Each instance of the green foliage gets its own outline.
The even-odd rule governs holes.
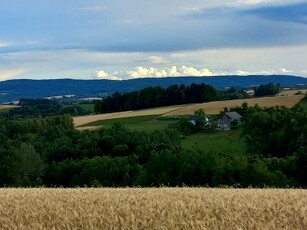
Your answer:
[[[148,87],[141,90],[120,94],[122,93],[116,92],[112,95],[105,98],[100,102],[96,102],[95,111],[98,111],[100,106],[100,111],[101,113],[122,111],[133,110],[165,106],[181,104],[192,103],[197,103],[213,101],[218,99],[218,92],[211,86],[202,83],[200,84],[192,84],[188,86],[183,85],[173,85],[165,89],[159,86],[153,87]]]
[[[7,113],[1,114],[3,116],[9,118],[26,118],[45,117],[50,116],[63,115],[68,114],[73,116],[89,114],[89,111],[83,109],[83,107],[76,105],[68,106],[64,106],[59,102],[55,100],[43,99],[20,99],[19,103],[20,107],[13,108],[8,111]]]
[[[307,112],[307,95],[302,99],[300,101],[296,106],[299,106],[304,109],[305,112]]]
[[[187,149],[190,149],[196,146],[200,149],[207,151],[218,152],[229,152],[246,153],[246,146],[243,138],[241,137],[242,133],[242,129],[238,129],[236,130],[232,130],[225,132],[218,131],[211,133],[198,133],[191,135],[185,137],[181,142],[183,147]]]
[[[232,87],[227,90],[220,92],[219,93],[219,100],[227,100],[242,99],[247,98],[249,97],[247,93],[243,90],[239,89],[236,89]]]
[[[291,109],[275,106],[277,107],[265,108],[251,114],[246,121],[244,133],[245,135],[248,148],[248,152],[258,154],[270,155],[278,157],[284,157],[293,155],[293,153],[297,151],[298,145],[298,138],[302,135],[307,136],[307,113],[302,110],[301,108],[297,107]]]
[[[259,86],[254,88],[255,93],[254,96],[257,97],[266,96],[270,96],[278,94],[280,91],[280,85],[278,84],[268,83],[270,84],[262,84]]]
[[[0,186],[40,186],[38,185],[71,187],[78,186],[108,186],[112,187],[133,186],[180,186],[184,185],[195,186],[220,186],[224,185],[241,187],[254,186],[259,187],[272,186],[276,187],[297,186],[307,187],[305,176],[307,160],[306,151],[307,142],[306,133],[306,114],[299,108],[288,110],[281,108],[270,108],[262,110],[247,108],[247,127],[255,129],[255,133],[250,131],[250,135],[256,134],[255,139],[260,140],[257,136],[259,127],[250,125],[262,124],[273,130],[272,137],[283,138],[284,132],[280,131],[279,125],[284,125],[281,130],[287,129],[293,138],[288,140],[291,146],[289,154],[276,157],[260,152],[256,154],[244,154],[244,144],[240,138],[241,129],[228,132],[204,133],[198,133],[181,140],[178,132],[173,129],[149,131],[138,131],[129,129],[117,123],[108,128],[104,128],[92,131],[79,131],[74,129],[72,118],[67,116],[17,120],[10,120],[0,119]],[[265,118],[264,123],[254,120],[260,116]],[[285,123],[287,116],[294,118],[289,124]],[[284,123],[279,124],[278,121],[284,117]],[[198,137],[199,145],[193,143]],[[265,148],[258,143],[260,149]],[[274,119],[272,125],[270,119]]]

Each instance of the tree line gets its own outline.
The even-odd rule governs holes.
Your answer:
[[[187,86],[183,84],[179,85],[173,85],[167,88],[163,88],[159,86],[153,87],[148,87],[141,90],[123,93],[116,92],[113,94],[96,103],[95,110],[98,113],[103,113],[142,109],[157,107],[174,105],[192,103],[198,103],[214,101],[219,100],[223,100],[245,98],[249,97],[244,90],[240,90],[233,88],[220,92],[213,87],[203,83],[199,84],[194,84],[195,83]]]
[[[57,100],[43,99],[29,99],[23,98],[19,100],[19,107],[14,108],[10,109],[7,113],[2,113],[1,116],[4,117],[14,119],[20,118],[23,119],[25,118],[44,117],[60,115],[66,115],[77,116],[89,114],[89,112],[84,110],[83,108],[77,105],[65,106]]]

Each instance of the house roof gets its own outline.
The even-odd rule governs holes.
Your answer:
[[[238,113],[234,111],[230,111],[232,112],[227,112],[224,114],[233,120],[240,120],[242,116]]]
[[[199,121],[201,118],[201,116],[194,115],[190,115],[192,116],[189,116],[189,121]],[[209,120],[205,115],[204,119],[205,117],[205,121],[209,121]]]

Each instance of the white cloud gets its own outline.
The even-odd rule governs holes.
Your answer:
[[[99,70],[101,71],[97,71],[97,77],[100,78],[106,78],[110,75],[103,70]]]
[[[126,72],[129,78],[137,78],[154,77],[165,77],[167,76],[167,72],[163,69],[157,69],[152,67],[146,68],[141,66],[139,66],[134,69],[135,70],[129,70]]]
[[[138,66],[133,69],[124,71],[116,71],[112,74],[109,74],[102,70],[97,72],[97,77],[101,79],[119,80],[140,78],[155,77],[159,78],[166,77],[175,77],[194,76],[198,77],[213,76],[242,75],[260,75],[283,74],[287,74],[293,72],[284,68],[277,70],[264,70],[258,71],[234,70],[235,71],[228,70],[224,70],[212,71],[206,68],[198,68],[190,66],[183,65],[180,67],[175,66],[160,68]],[[302,72],[306,74],[306,70]]]
[[[22,74],[26,72],[25,71],[24,69],[15,69],[1,70],[0,68],[0,80],[7,80],[13,78]]]
[[[248,75],[252,73],[249,72],[241,70],[237,70],[236,72],[235,70],[235,75]]]
[[[195,67],[182,66],[180,70],[181,75],[188,76],[212,76],[213,73],[208,69],[207,68],[199,69],[193,68]]]
[[[96,72],[96,76],[100,79],[104,79],[115,80],[121,80],[123,79],[117,76],[116,75],[120,73],[116,71],[114,74],[114,75],[110,75],[106,72],[103,70],[98,71]]]
[[[286,69],[287,68],[284,68],[280,69],[280,72],[285,74],[287,73],[291,73],[294,71],[290,70]]]
[[[164,68],[155,68],[151,67],[147,68],[145,67],[139,66],[132,70],[129,70],[126,72],[128,77],[131,78],[152,77],[159,77],[186,76],[212,76],[213,74],[211,71],[205,68],[199,69],[189,66],[183,66],[179,68],[177,66],[173,66]]]

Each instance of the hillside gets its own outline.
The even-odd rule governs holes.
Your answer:
[[[0,103],[15,101],[21,98],[39,98],[55,96],[67,96],[70,100],[72,95],[76,99],[91,97],[101,97],[108,94],[114,93],[115,91],[124,92],[136,90],[151,86],[158,86],[167,87],[174,84],[180,84],[203,83],[211,85],[218,89],[223,89],[227,87],[246,88],[257,85],[271,83],[279,83],[283,87],[290,87],[307,86],[307,78],[292,76],[272,75],[270,76],[226,76],[204,77],[179,77],[157,78],[143,78],[120,81],[106,80],[80,80],[66,79],[44,80],[29,80],[25,79],[21,80],[11,80],[0,82]]]
[[[203,109],[206,114],[217,114],[221,111],[226,107],[230,108],[237,106],[241,106],[243,102],[247,102],[251,106],[257,104],[262,107],[268,107],[277,105],[281,106],[285,106],[290,108],[299,102],[304,96],[302,95],[293,95],[291,96],[286,96],[268,97],[248,99],[242,99],[222,101],[209,102],[205,103],[193,104],[189,104],[156,108],[140,110],[120,112],[102,114],[85,116],[74,117],[74,123],[76,127],[82,126],[96,121],[112,119],[134,117],[153,115],[173,116],[182,115],[190,115],[194,114],[194,110]],[[88,127],[83,127],[80,129],[90,129],[94,127],[92,126]]]

